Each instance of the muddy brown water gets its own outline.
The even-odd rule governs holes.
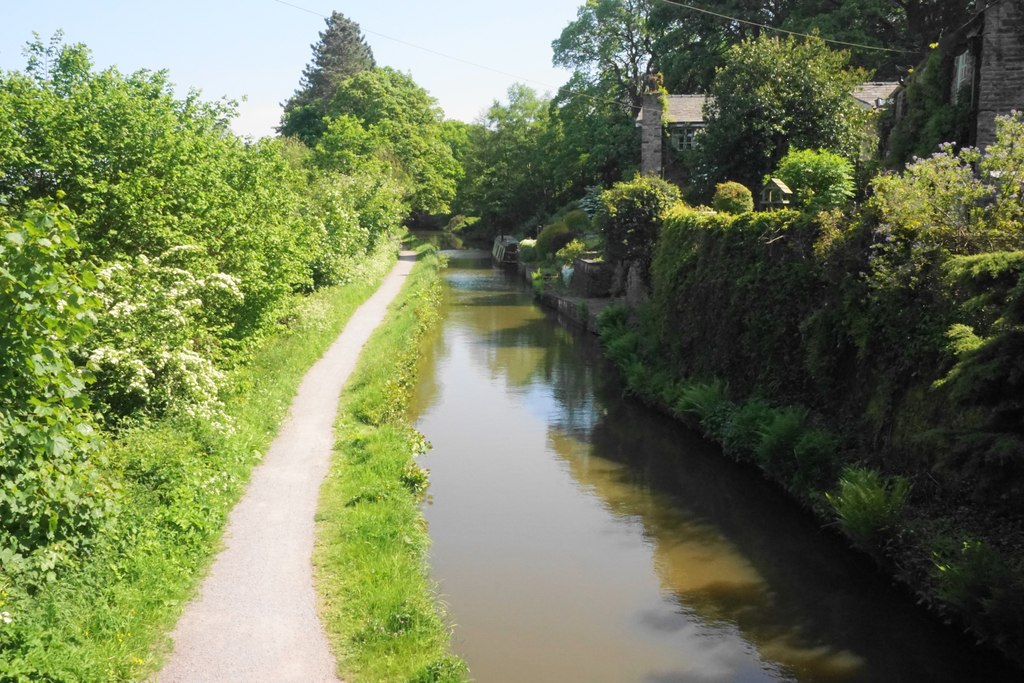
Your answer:
[[[453,625],[453,645],[481,683],[641,681],[648,683],[734,681],[869,682],[1018,681],[1022,676],[990,652],[979,650],[938,623],[749,468],[735,464],[694,433],[622,396],[621,383],[588,335],[571,332],[534,304],[529,293],[477,256],[450,252],[444,322],[424,363],[411,414],[434,448],[422,459],[432,476],[425,512],[433,542],[429,563]]]

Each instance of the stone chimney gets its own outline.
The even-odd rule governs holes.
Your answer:
[[[642,112],[640,125],[641,131],[641,175],[661,176],[662,172],[663,152],[662,153],[663,139],[662,122],[663,110],[662,97],[659,92],[644,94],[642,102]]]

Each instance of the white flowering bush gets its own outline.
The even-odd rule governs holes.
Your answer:
[[[226,353],[223,341],[232,324],[231,316],[244,299],[234,278],[219,272],[196,275],[205,270],[202,250],[188,246],[172,248],[154,259],[143,255],[109,265],[99,272],[102,307],[96,332],[84,354],[95,369],[97,380],[94,393],[108,408],[108,414],[122,418],[136,414],[160,415],[174,413],[211,421],[215,426],[228,427],[217,389],[225,378],[218,365]]]

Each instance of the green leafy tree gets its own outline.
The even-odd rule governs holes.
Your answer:
[[[459,166],[463,167],[473,151],[473,147],[471,139],[473,125],[457,120],[447,119],[442,122],[441,137],[450,148],[454,159]]]
[[[557,94],[552,104],[551,121],[543,142],[551,170],[551,177],[560,202],[583,195],[587,186],[596,185],[607,187],[619,180],[632,174],[639,165],[639,134],[633,111],[624,107],[599,86],[589,85],[576,73]]]
[[[363,127],[362,122],[354,116],[343,115],[331,119],[325,132],[319,139],[313,151],[312,162],[319,168],[347,175],[351,175],[364,171],[384,153],[385,142],[377,135]]]
[[[810,150],[792,148],[781,160],[773,175],[781,179],[794,193],[795,206],[813,211],[827,210],[842,207],[854,194],[853,168],[851,163],[840,155],[824,150]]]
[[[651,0],[588,0],[578,9],[577,18],[569,24],[552,44],[554,65],[574,70],[580,80],[615,98],[621,98],[627,106],[635,110],[639,109],[648,78],[657,72],[654,54],[654,44],[657,37],[650,22],[654,4]]]
[[[688,93],[707,92],[711,86],[717,68],[721,66],[729,47],[749,38],[754,38],[761,34],[762,28],[744,22],[732,21],[676,5],[657,2],[649,22],[656,36],[654,47],[658,68],[663,74],[666,88],[672,93]],[[729,17],[735,17],[767,26],[780,26],[786,19],[793,2],[788,0],[777,2],[763,2],[759,0],[713,0],[699,4],[702,8]]]
[[[362,126],[386,143],[390,153],[397,162],[398,172],[408,177],[408,186],[412,210],[425,213],[437,213],[446,211],[455,194],[456,185],[464,170],[454,159],[452,147],[446,141],[442,113],[435,100],[408,75],[386,67],[362,72],[346,81],[338,90],[329,107],[330,117],[350,116],[360,121]]]
[[[283,135],[297,137],[310,145],[323,130],[323,119],[333,98],[339,87],[345,80],[361,72],[373,69],[376,65],[372,52],[361,32],[358,24],[335,10],[329,18],[325,18],[326,29],[319,34],[319,42],[310,46],[313,50],[313,59],[304,69],[299,88],[284,105],[284,112],[279,132]]]
[[[550,185],[546,178],[547,166],[545,139],[550,123],[548,103],[530,88],[520,84],[515,84],[508,89],[508,104],[493,103],[479,127],[473,131],[474,153],[467,162],[466,181],[461,200],[471,213],[477,214],[497,231],[512,232],[527,220],[550,208]]]
[[[757,186],[761,179],[791,147],[820,148],[854,159],[865,122],[863,112],[850,95],[854,86],[865,79],[863,71],[847,69],[848,53],[831,51],[821,39],[762,37],[742,42],[729,50],[725,63],[717,72],[712,92],[714,97],[706,106],[707,127],[701,140],[698,182],[702,182],[707,192],[719,178],[732,177],[748,186]]]

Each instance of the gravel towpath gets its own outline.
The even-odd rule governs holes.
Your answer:
[[[334,441],[333,426],[342,387],[355,367],[360,351],[374,329],[383,321],[388,305],[394,299],[416,260],[413,252],[405,252],[376,293],[355,312],[343,331],[323,357],[307,373],[292,404],[288,418],[259,466],[254,470],[247,491],[231,513],[223,541],[225,547],[216,558],[197,598],[189,604],[173,632],[174,649],[164,669],[153,678],[161,683],[189,682],[336,682],[336,664],[317,614],[311,560],[314,538],[314,519],[320,485],[327,471]]]

